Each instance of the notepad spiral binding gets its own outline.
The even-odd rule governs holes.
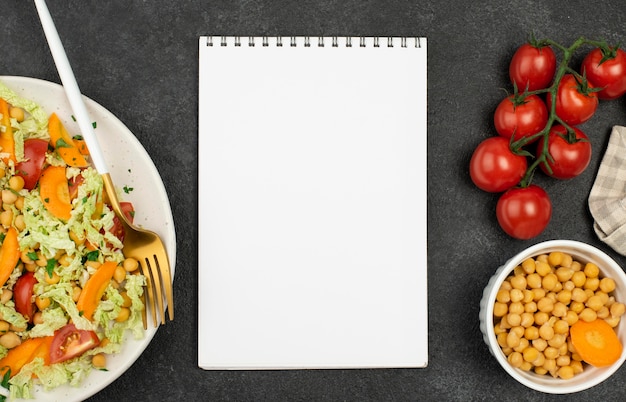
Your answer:
[[[342,46],[349,47],[366,47],[370,46],[375,47],[412,47],[421,48],[421,37],[362,37],[322,36],[318,37],[302,36],[277,37],[259,36],[250,36],[246,37],[236,36],[207,36],[207,46],[247,46],[252,47],[256,46],[260,43],[262,47],[274,46],[281,47],[285,46],[294,47],[302,46],[307,47],[317,46],[324,47],[328,44],[332,47],[338,47]]]

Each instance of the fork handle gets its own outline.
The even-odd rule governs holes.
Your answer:
[[[82,134],[87,144],[92,162],[95,167],[100,174],[104,174],[108,173],[108,168],[100,147],[90,118],[78,85],[72,69],[45,0],[34,0],[45,35],[67,97]]]

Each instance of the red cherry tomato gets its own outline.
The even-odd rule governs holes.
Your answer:
[[[599,87],[604,88],[597,93],[599,98],[609,100],[618,98],[626,93],[626,53],[621,49],[611,49],[610,54],[607,54],[605,60],[605,54],[602,49],[597,48],[589,52],[583,61],[581,67],[581,71],[584,71],[589,80]]]
[[[567,129],[561,125],[556,125],[552,127],[548,136],[548,151],[553,160],[547,160],[552,172],[551,174],[543,163],[540,168],[548,175],[557,179],[569,179],[577,176],[583,172],[590,163],[592,151],[590,143],[586,134],[576,127],[572,127],[575,134],[575,142],[571,143],[567,140],[568,136]],[[545,139],[541,138],[538,144],[538,150],[543,149]]]
[[[48,148],[48,141],[41,139],[29,139],[24,141],[24,155],[25,161],[21,162],[16,165],[16,175],[21,176],[24,180],[24,188],[31,190],[36,186],[42,171],[46,152]]]
[[[33,288],[37,281],[37,280],[32,272],[28,272],[19,277],[19,278],[16,282],[13,291],[13,295],[15,303],[15,309],[30,322],[32,322],[35,310],[33,299]]]
[[[506,138],[499,136],[495,136],[487,139],[480,143],[473,153],[470,162],[470,176],[475,185],[481,189],[488,192],[502,192],[518,184],[525,174],[527,167],[527,161],[525,157],[514,153],[510,150],[509,142]]]
[[[55,333],[50,348],[50,364],[62,362],[81,355],[86,351],[94,348],[99,345],[100,341],[97,335],[94,331],[82,330],[77,329],[73,324],[68,324],[54,332]]]
[[[579,84],[573,74],[565,74],[562,79],[557,89],[555,111],[557,115],[566,123],[570,125],[577,125],[585,122],[591,118],[597,109],[599,101],[596,92],[586,91],[583,85]],[[548,93],[547,100],[548,109],[552,107],[552,96]],[[591,81],[587,81],[587,86],[592,89]]]
[[[549,46],[537,47],[527,43],[518,48],[512,58],[509,68],[509,75],[512,83],[514,83],[520,91],[531,91],[548,88],[554,77],[556,69],[556,57],[553,50]]]
[[[114,215],[113,221],[113,225],[109,232],[116,236],[119,240],[123,242],[125,237],[125,229],[118,217]],[[132,223],[134,218],[134,208],[132,203],[128,202],[120,202],[120,207],[122,211],[130,222]]]
[[[530,136],[539,132],[546,127],[548,116],[548,111],[544,102],[536,95],[531,95],[518,100],[515,95],[511,95],[500,102],[494,114],[494,123],[497,133],[506,138],[511,138],[514,134],[514,140],[518,140],[524,137]]]
[[[496,211],[497,219],[502,229],[510,236],[517,239],[530,239],[540,234],[546,227],[551,219],[552,209],[552,205],[548,195],[541,187],[532,184],[524,188],[513,188],[504,193],[497,202]]]

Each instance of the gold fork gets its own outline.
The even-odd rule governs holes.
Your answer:
[[[146,292],[147,296],[144,311],[144,328],[147,328],[147,310],[152,311],[152,319],[155,327],[166,322],[163,289],[166,297],[169,319],[173,321],[174,315],[172,280],[167,252],[161,239],[156,233],[140,228],[130,223],[120,207],[115,187],[111,178],[80,91],[68,59],[49,11],[44,0],[34,0],[40,19],[46,37],[62,83],[75,117],[87,144],[93,164],[102,177],[106,193],[113,210],[123,224],[125,231],[124,245],[123,249],[125,256],[135,258],[139,263],[143,274],[146,278]]]

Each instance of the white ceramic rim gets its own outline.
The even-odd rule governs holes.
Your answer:
[[[168,252],[172,274],[174,275],[176,259],[176,235],[170,203],[163,183],[157,169],[147,152],[131,131],[108,110],[88,97],[83,96],[87,109],[91,117],[97,124],[96,132],[113,180],[117,187],[129,186],[135,189],[128,194],[124,193],[123,198],[132,202],[136,208],[135,223],[152,230],[161,236]],[[140,356],[153,338],[158,329],[149,324],[143,339],[135,340],[127,333],[120,353],[107,357],[107,371],[93,370],[77,388],[65,385],[46,392],[41,386],[35,387],[32,401],[82,401],[102,390],[122,375]],[[0,76],[0,81],[20,95],[36,102],[48,113],[56,112],[71,133],[79,133],[78,125],[73,121],[71,108],[61,85],[47,81],[30,77]]]

